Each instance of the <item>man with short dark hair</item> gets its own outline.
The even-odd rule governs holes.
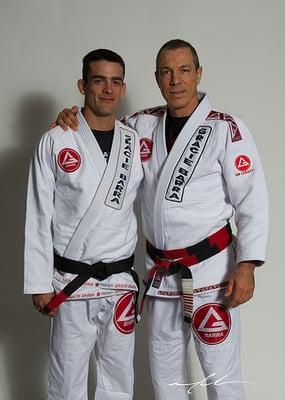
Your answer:
[[[196,51],[190,43],[177,39],[165,43],[159,51],[156,62],[156,80],[167,105],[141,111],[127,118],[126,123],[137,130],[141,138],[141,156],[144,168],[144,182],[142,192],[142,210],[143,230],[147,240],[146,268],[147,272],[147,303],[151,371],[156,400],[188,400],[186,365],[187,347],[192,331],[198,356],[206,379],[209,400],[244,400],[244,395],[240,367],[240,338],[239,305],[247,301],[254,295],[254,268],[264,263],[267,234],[267,195],[261,163],[253,140],[247,127],[240,119],[212,108],[207,95],[197,90],[203,72]],[[65,110],[59,115],[58,122],[64,127],[66,123],[76,123],[71,111]],[[229,220],[234,214],[237,227],[236,239],[232,236]]]
[[[79,91],[84,97],[84,108],[77,114],[80,130],[76,133],[70,129],[64,136],[60,127],[51,130],[42,136],[31,163],[28,188],[25,239],[25,293],[31,294],[35,309],[53,317],[50,344],[48,400],[87,400],[87,383],[89,358],[94,347],[97,361],[97,383],[95,400],[131,400],[133,391],[133,367],[135,308],[135,300],[138,289],[138,279],[133,269],[134,260],[133,256],[137,239],[137,226],[133,205],[143,174],[140,159],[139,139],[137,133],[116,119],[116,112],[126,90],[124,81],[125,67],[124,62],[118,54],[106,49],[98,49],[87,54],[83,60],[83,76],[78,82]]]

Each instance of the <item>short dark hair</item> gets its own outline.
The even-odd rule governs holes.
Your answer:
[[[156,70],[158,70],[159,57],[160,57],[163,51],[170,50],[175,50],[181,48],[187,48],[191,51],[193,59],[194,64],[197,71],[200,66],[198,55],[196,49],[188,42],[184,40],[180,39],[173,39],[163,44],[163,45],[159,50],[156,59]]]
[[[85,83],[87,83],[87,77],[89,70],[89,66],[91,62],[96,61],[106,60],[107,61],[120,64],[123,70],[123,78],[125,75],[125,63],[121,56],[114,52],[114,51],[106,49],[97,49],[92,51],[85,55],[83,59],[82,78]]]

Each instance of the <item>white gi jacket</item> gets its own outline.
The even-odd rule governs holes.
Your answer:
[[[200,103],[186,123],[168,155],[165,140],[165,125],[167,110],[165,106],[141,111],[126,119],[126,123],[138,131],[141,138],[141,150],[145,176],[142,192],[142,210],[143,228],[146,238],[157,248],[167,250],[187,247],[199,242],[226,225],[234,212],[237,228],[237,240],[236,257],[229,268],[228,262],[214,264],[219,254],[191,268],[195,288],[204,288],[215,290],[235,264],[247,260],[259,260],[261,265],[264,261],[267,236],[267,194],[262,167],[254,142],[247,127],[240,119],[212,109],[207,96],[203,93],[199,93]],[[149,294],[156,295],[177,296],[181,290],[177,274],[164,278],[159,290],[150,287]],[[147,255],[146,260],[147,270],[153,266],[153,262]]]
[[[143,174],[139,152],[139,141],[137,133],[116,120],[113,142],[108,165],[93,134],[81,113],[78,112],[79,130],[64,132],[58,127],[51,130],[42,136],[31,163],[29,175],[27,202],[25,237],[25,274],[24,293],[44,293],[61,290],[75,275],[53,271],[53,250],[61,256],[90,264],[101,261],[111,262],[130,257],[134,252],[137,239],[137,225],[133,205]],[[101,282],[91,278],[70,297],[81,298],[100,297],[116,293],[120,290],[137,290],[130,273],[121,273],[112,276]]]

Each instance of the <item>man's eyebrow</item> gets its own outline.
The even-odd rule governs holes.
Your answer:
[[[108,79],[108,77],[103,75],[97,74],[95,74],[90,77],[91,80],[95,78],[106,79]],[[118,80],[123,81],[123,78],[119,76],[111,76],[110,79],[113,80]]]
[[[166,69],[168,70],[170,70],[173,68],[170,66],[162,66],[158,68],[161,70]],[[186,68],[191,68],[191,64],[183,64],[185,65],[180,65],[179,68],[183,68],[188,67]]]

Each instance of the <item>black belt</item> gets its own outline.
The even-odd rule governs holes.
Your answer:
[[[137,273],[132,269],[134,262],[134,255],[128,258],[109,263],[99,262],[92,265],[62,257],[54,253],[54,268],[60,271],[79,275],[70,282],[43,308],[42,312],[47,314],[56,308],[89,279],[94,278],[101,281],[114,274],[117,274],[123,272],[130,272],[135,283],[136,283],[138,290],[135,295],[135,314],[137,317],[137,305],[139,293],[139,279]]]

